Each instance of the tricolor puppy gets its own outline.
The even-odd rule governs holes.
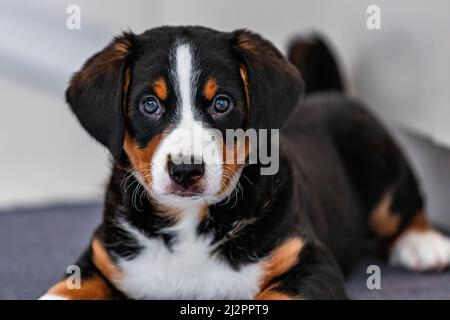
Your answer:
[[[68,103],[83,127],[97,140],[109,149],[114,159],[111,179],[106,191],[103,221],[94,234],[89,247],[77,263],[81,268],[81,288],[70,290],[63,280],[50,289],[42,298],[81,299],[311,299],[346,298],[343,277],[370,240],[376,240],[394,263],[419,271],[444,268],[450,261],[450,241],[428,227],[422,199],[415,177],[400,150],[376,119],[357,103],[338,93],[310,93],[343,88],[334,61],[322,42],[298,42],[291,49],[291,59],[297,67],[287,61],[273,45],[256,34],[243,30],[227,33],[199,27],[162,27],[137,35],[126,33],[116,38],[105,48],[90,58],[74,76],[66,93]],[[282,128],[278,144],[265,146],[273,151],[279,146],[278,170],[272,175],[261,175],[262,163],[223,161],[230,154],[239,156],[238,143],[245,144],[244,157],[263,146],[236,139],[231,144],[214,137],[228,129],[276,129]],[[304,86],[298,68],[305,73],[307,96],[303,100]]]

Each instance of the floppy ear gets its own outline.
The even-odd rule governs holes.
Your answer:
[[[117,37],[107,46],[86,61],[81,70],[75,73],[66,92],[66,100],[81,124],[91,136],[108,148],[115,158],[119,158],[122,151],[125,133],[124,112],[124,100],[129,83],[130,73],[127,63],[131,55],[134,39],[134,34],[124,32],[121,36]]]
[[[247,95],[249,120],[248,126],[256,129],[263,128],[280,128],[287,117],[293,110],[304,90],[304,85],[299,72],[297,68],[290,63],[271,43],[260,36],[246,30],[236,30],[233,34],[233,47],[242,61],[241,70],[240,70],[245,89]]]

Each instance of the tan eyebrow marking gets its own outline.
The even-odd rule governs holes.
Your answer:
[[[161,77],[156,80],[153,85],[153,90],[157,96],[160,100],[164,100],[167,99],[168,95],[168,91],[167,84],[163,77]]]
[[[208,99],[208,100],[212,100],[216,94],[218,90],[218,85],[215,79],[211,78],[209,78],[206,83],[204,87],[203,93],[204,97]]]
[[[240,65],[240,70],[239,68],[241,78],[243,82],[245,94],[245,102],[246,100],[245,108],[246,124],[248,124],[250,115],[250,98],[249,87],[248,76],[246,68],[242,65]]]

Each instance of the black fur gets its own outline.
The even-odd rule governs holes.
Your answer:
[[[297,69],[287,62],[280,52],[274,48],[272,44],[258,35],[245,30],[239,30],[233,33],[235,38],[233,42],[242,46],[235,45],[234,48],[238,54],[238,58],[243,62],[246,67],[248,74],[250,97],[250,105],[256,106],[250,109],[250,127],[255,129],[264,128],[279,128],[297,104],[300,95],[303,91],[304,84]],[[246,43],[250,43],[250,48],[246,49]]]
[[[89,59],[82,68],[83,72],[79,72],[74,75],[70,85],[66,92],[66,99],[72,110],[77,117],[83,127],[97,140],[109,149],[116,158],[121,155],[125,131],[124,114],[123,116],[124,109],[122,104],[124,97],[124,91],[123,91],[125,72],[128,62],[132,58],[133,52],[133,35],[126,33],[121,36],[116,38],[104,49]],[[120,52],[114,53],[114,48],[118,43],[131,47],[126,55],[122,55]]]
[[[131,165],[125,154],[121,157],[125,125],[140,146],[144,146],[173,121],[173,112],[169,111],[158,121],[143,116],[139,109],[139,102],[148,92],[152,80],[168,76],[166,69],[169,45],[175,37],[185,37],[199,49],[203,69],[211,73],[199,75],[199,82],[204,83],[208,75],[213,74],[234,98],[238,108],[217,123],[203,110],[204,120],[221,130],[228,128],[278,128],[282,126],[280,171],[274,176],[260,176],[260,165],[247,165],[240,180],[245,198],[215,204],[209,208],[209,214],[198,227],[198,233],[212,233],[218,246],[215,253],[237,270],[243,265],[263,259],[284,240],[296,235],[306,241],[296,265],[270,283],[278,283],[277,291],[307,299],[346,298],[343,277],[374,236],[368,225],[369,213],[388,190],[393,190],[394,198],[392,210],[401,216],[403,228],[422,207],[423,202],[413,173],[398,147],[379,122],[358,103],[338,92],[309,95],[297,103],[303,89],[303,83],[298,73],[271,44],[257,35],[246,31],[224,33],[197,27],[165,27],[148,31],[138,36],[132,36],[130,52],[111,72],[93,76],[83,87],[70,87],[67,93],[67,100],[82,124],[92,136],[108,147],[116,158],[105,198],[104,220],[95,235],[112,255],[132,259],[139,255],[141,249],[133,237],[113,222],[120,216],[150,238],[160,238],[169,248],[178,241],[176,233],[165,230],[176,222],[169,216],[161,215],[151,200],[146,198],[141,187],[135,195],[127,186],[139,183],[126,174]],[[342,90],[343,86],[336,63],[323,42],[315,39],[315,44],[302,51],[303,60],[298,65],[306,81],[307,92],[335,89]],[[245,91],[238,70],[242,64],[247,68],[250,92],[250,105],[246,112]],[[124,68],[131,68],[131,78],[128,94],[125,98],[122,93]],[[249,222],[238,234],[230,235],[237,223],[244,220]],[[199,94],[196,106],[206,111],[209,103]],[[130,109],[125,117],[122,108],[124,98]],[[243,38],[251,44],[247,47],[237,46]],[[89,270],[89,253],[82,260]],[[176,102],[171,99],[162,102],[168,107]],[[87,66],[98,58],[99,54],[88,60]]]
[[[291,42],[288,51],[289,60],[302,71],[302,75],[307,85],[305,89],[306,94],[334,90],[343,92],[345,89],[345,85],[339,71],[339,68],[335,56],[332,51],[322,38],[322,36],[314,35],[307,39],[299,38]]]

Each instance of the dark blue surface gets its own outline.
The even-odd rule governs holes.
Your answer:
[[[73,264],[88,244],[93,231],[101,219],[101,205],[92,204],[56,206],[34,209],[20,209],[12,211],[0,212],[0,299],[34,299],[40,296],[53,284],[62,277],[68,265]]]

